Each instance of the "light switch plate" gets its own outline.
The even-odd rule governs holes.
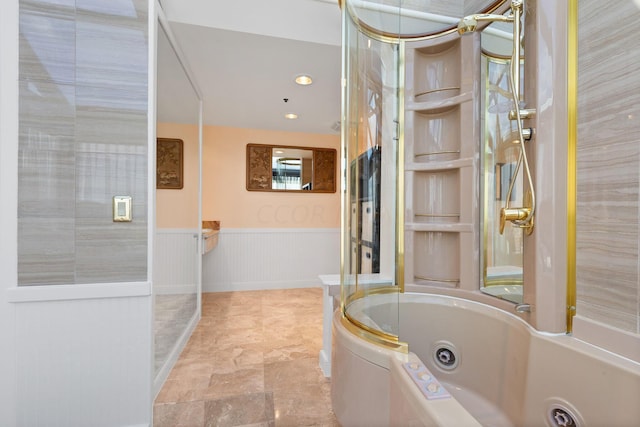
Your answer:
[[[132,196],[113,196],[113,222],[132,222],[132,211],[131,206]]]

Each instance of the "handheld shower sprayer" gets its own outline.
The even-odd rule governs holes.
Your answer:
[[[466,16],[458,22],[457,31],[461,36],[475,31],[479,21],[492,22],[513,22],[513,47],[509,72],[510,80],[510,90],[515,108],[509,114],[509,118],[516,121],[519,136],[520,154],[512,177],[510,181],[506,199],[506,205],[500,211],[500,234],[504,233],[504,228],[507,221],[518,227],[523,228],[527,234],[531,234],[534,225],[533,221],[536,203],[532,177],[525,147],[525,134],[530,135],[530,130],[527,134],[523,128],[522,120],[531,117],[535,114],[535,110],[531,109],[520,110],[520,92],[521,31],[522,25],[523,0],[511,0],[511,11],[510,15],[479,14]],[[529,191],[523,203],[523,207],[510,207],[511,196],[520,168],[523,164],[527,176]]]

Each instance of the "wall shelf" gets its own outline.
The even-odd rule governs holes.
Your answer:
[[[405,171],[419,172],[423,172],[443,170],[451,170],[474,166],[474,159],[468,158],[464,158],[448,161],[437,161],[426,163],[421,163],[411,162],[407,160],[405,164]]]
[[[435,39],[405,42],[405,125],[404,130],[405,158],[405,284],[414,289],[477,289],[479,274],[479,224],[478,185],[480,142],[479,87],[472,83],[480,79],[480,63],[468,60],[479,55],[479,35],[460,38],[456,33]]]
[[[469,101],[473,98],[473,93],[465,92],[449,98],[432,101],[410,101],[406,103],[405,110],[410,111],[415,111],[427,113],[429,112],[436,113],[440,110],[450,108],[464,102]],[[442,91],[443,95],[447,91]]]
[[[405,231],[418,232],[449,232],[466,233],[470,233],[474,231],[474,224],[456,223],[427,223],[405,222]]]

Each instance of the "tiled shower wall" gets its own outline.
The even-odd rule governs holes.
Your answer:
[[[19,134],[18,285],[60,284],[147,281],[147,184],[148,24],[147,0],[102,1],[98,0],[20,0],[20,27],[19,69],[20,89]],[[112,221],[112,198],[117,195],[128,195],[133,197],[133,222],[117,223]]]
[[[616,2],[613,8],[609,2],[591,0],[578,2],[578,125],[577,150],[577,315],[631,333],[640,334],[640,254],[639,250],[640,158],[640,42],[638,44],[640,11],[636,1]]]

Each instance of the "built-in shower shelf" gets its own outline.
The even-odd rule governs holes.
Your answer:
[[[414,154],[414,158],[425,157],[430,157],[446,155],[451,154],[460,154],[460,150],[445,150],[443,151],[430,152],[418,153]]]
[[[479,273],[479,235],[478,172],[482,134],[480,112],[473,100],[479,95],[480,65],[466,59],[479,56],[479,35],[461,38],[456,33],[432,39],[411,41],[404,44],[406,61],[404,118],[405,166],[405,277],[407,285],[417,285],[417,289],[444,288],[477,289]]]
[[[426,277],[418,275],[413,276],[419,280],[430,282],[444,283],[449,284],[455,284],[459,282],[459,278],[451,279],[442,279]]]
[[[434,112],[435,113],[440,110],[452,107],[467,101],[471,101],[473,98],[473,92],[465,92],[453,97],[435,101],[422,102],[410,101],[405,104],[405,110],[426,113]]]
[[[460,213],[413,213],[413,222],[417,223],[434,224],[444,224],[459,223],[460,219]]]
[[[457,287],[460,282],[460,279],[435,279],[423,278],[419,276],[414,276],[414,282],[416,285],[423,286],[427,285],[428,286],[438,288],[444,288],[453,289]]]
[[[457,213],[450,213],[446,214],[444,213],[440,214],[434,213],[418,213],[414,214],[416,217],[437,218],[459,218],[461,214]]]
[[[422,171],[426,172],[433,171],[439,171],[459,169],[461,168],[473,166],[474,160],[471,158],[463,158],[459,159],[446,161],[434,161],[427,163],[419,163],[413,162],[405,163],[405,171],[414,171],[418,172]]]
[[[414,97],[417,98],[422,96],[429,95],[437,93],[445,93],[451,91],[459,91],[461,87],[457,86],[452,86],[454,87],[447,87],[432,89],[425,91],[420,92],[415,94]],[[416,100],[416,102],[425,102],[420,100]]]
[[[462,233],[473,232],[474,228],[473,224],[465,223],[427,223],[405,222],[405,230],[409,231],[420,232],[451,232]]]

